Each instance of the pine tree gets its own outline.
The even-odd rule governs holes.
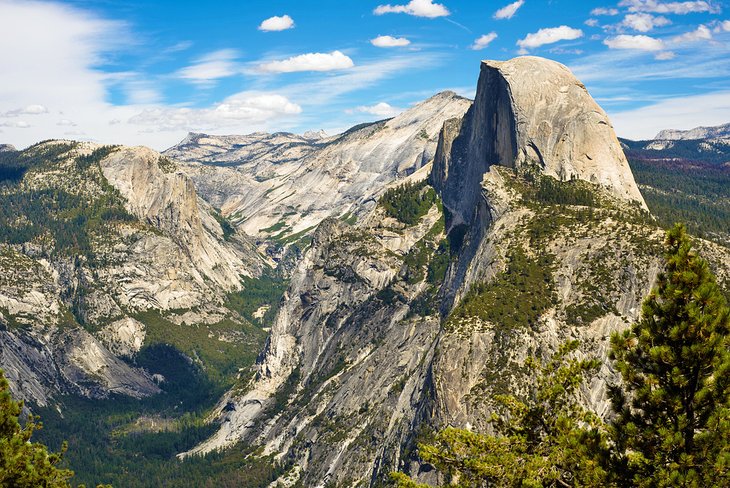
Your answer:
[[[70,486],[68,481],[73,475],[72,471],[57,468],[58,464],[61,460],[65,445],[59,453],[49,453],[45,445],[29,441],[35,431],[41,427],[36,416],[29,416],[23,427],[18,420],[22,410],[22,402],[14,401],[11,396],[8,382],[0,369],[0,487],[25,488],[66,488]]]
[[[729,345],[730,313],[723,295],[706,263],[692,248],[684,227],[678,224],[668,232],[666,242],[665,269],[659,276],[656,286],[643,305],[641,318],[631,329],[612,337],[612,356],[623,380],[623,385],[614,386],[611,390],[616,417],[610,429],[616,452],[614,469],[617,484],[646,487],[677,486],[730,486],[730,360]]]

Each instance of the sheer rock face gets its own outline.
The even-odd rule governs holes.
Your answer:
[[[645,205],[621,147],[606,114],[591,97],[585,88],[566,67],[553,61],[534,57],[519,57],[506,62],[483,61],[475,101],[458,128],[454,122],[445,125],[434,166],[434,184],[444,195],[445,204],[465,222],[470,222],[477,208],[481,177],[492,164],[526,170],[536,167],[543,173],[565,181],[576,178],[602,185],[618,197]]]

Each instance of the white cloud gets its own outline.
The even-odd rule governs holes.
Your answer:
[[[702,40],[708,40],[712,39],[712,33],[708,27],[704,25],[700,25],[696,30],[688,32],[684,34],[672,38],[672,43],[678,44],[695,42]]]
[[[373,12],[376,15],[382,15],[388,13],[405,13],[411,15],[420,17],[433,18],[441,17],[450,15],[449,10],[442,4],[435,3],[431,0],[411,0],[407,5],[390,5],[390,4],[378,6]]]
[[[664,41],[644,35],[619,35],[614,37],[605,39],[603,43],[611,49],[613,49],[647,51],[660,51],[664,49]]]
[[[353,67],[354,63],[351,58],[339,51],[334,51],[330,53],[311,53],[294,56],[284,60],[278,60],[262,63],[258,67],[259,71],[271,73],[285,73],[309,71],[318,71],[320,72],[347,69]]]
[[[636,139],[650,139],[663,129],[673,129],[686,130],[701,126],[709,126],[727,123],[730,110],[730,91],[723,91],[691,96],[685,96],[664,100],[641,108],[609,113],[614,126],[620,136]]]
[[[0,113],[0,117],[14,117],[24,115],[37,115],[46,114],[49,112],[48,108],[43,105],[37,104],[32,104],[22,108],[10,110],[4,113]]]
[[[661,16],[656,16],[646,13],[635,13],[626,15],[621,25],[640,32],[648,32],[652,30],[656,27],[662,27],[671,24],[671,21],[665,17]]]
[[[596,8],[591,11],[591,15],[594,16],[614,16],[619,14],[619,10],[614,8]]]
[[[730,32],[730,20],[724,20],[726,21],[719,22],[716,26],[714,30],[714,32],[718,33],[725,32]]]
[[[397,38],[389,35],[379,36],[371,40],[371,44],[377,47],[385,48],[394,47],[400,47],[407,46],[411,44],[410,40],[404,37]]]
[[[524,0],[518,0],[496,11],[493,17],[496,19],[511,19],[516,13],[524,4]]]
[[[677,55],[673,52],[669,51],[659,52],[655,57],[655,59],[664,61],[666,60],[670,60],[674,59]]]
[[[646,12],[682,15],[692,13],[703,13],[701,12],[716,13],[720,12],[719,8],[708,2],[703,0],[697,1],[663,2],[656,0],[622,0],[618,6],[628,7],[631,12]]]
[[[97,17],[84,10],[55,2],[27,0],[0,0],[0,18],[4,20],[0,33],[0,50],[3,54],[3,67],[0,85],[0,114],[12,111],[42,112],[37,108],[26,109],[34,104],[48,108],[48,113],[24,114],[23,119],[33,116],[31,121],[0,117],[4,140],[21,148],[43,139],[77,137],[108,143],[136,145],[144,144],[160,150],[177,142],[190,130],[213,130],[217,127],[225,127],[227,132],[242,133],[276,127],[280,129],[300,117],[301,107],[283,93],[242,93],[212,106],[197,108],[168,107],[155,101],[156,79],[146,79],[137,73],[106,73],[94,68],[105,62],[109,54],[117,55],[134,46],[138,36],[133,36],[126,25]],[[115,105],[107,101],[109,84],[120,85],[127,98],[127,104]],[[211,73],[187,71],[198,79],[212,77]]]
[[[296,115],[302,112],[301,107],[282,95],[269,93],[244,92],[228,98],[223,102],[209,109],[158,107],[144,110],[128,119],[130,123],[147,126],[157,131],[186,130],[214,130],[239,125],[242,121],[248,124],[264,122],[277,117]]]
[[[384,102],[381,102],[371,106],[359,106],[352,110],[347,110],[346,113],[365,113],[381,117],[389,118],[397,115],[403,111],[403,108],[394,107],[389,104]]]
[[[177,76],[188,81],[198,84],[212,84],[215,80],[231,76],[237,74],[240,70],[235,60],[237,56],[236,51],[229,49],[224,49],[209,54],[199,59],[193,64],[178,71]]]
[[[590,27],[595,27],[599,25],[599,21],[598,20],[593,18],[589,18],[583,23],[586,25]]]
[[[281,31],[294,28],[295,24],[292,18],[288,15],[281,16],[274,16],[269,18],[265,20],[259,25],[258,29],[262,31],[268,32],[273,31]]]
[[[517,45],[521,48],[519,53],[523,54],[529,49],[539,47],[543,45],[550,44],[565,40],[573,40],[582,37],[584,33],[579,29],[575,29],[564,25],[554,28],[545,28],[541,29],[535,33],[530,33],[523,39],[517,41]]]
[[[3,121],[5,122],[0,122],[0,126],[8,128],[15,128],[26,129],[31,127],[32,126],[28,123],[24,121]]]
[[[127,102],[131,104],[150,104],[158,102],[162,99],[162,95],[154,85],[154,84],[148,81],[140,80],[135,80],[124,83],[124,90],[126,94]]]
[[[486,48],[491,42],[495,40],[498,36],[495,32],[491,32],[491,33],[480,36],[470,47],[470,49],[475,50],[480,50]]]

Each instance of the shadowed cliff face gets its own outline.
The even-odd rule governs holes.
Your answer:
[[[479,206],[481,176],[494,164],[513,167],[517,150],[515,135],[515,122],[510,101],[509,88],[504,78],[495,70],[482,63],[476,98],[472,106],[461,120],[453,119],[445,123],[440,135],[431,178],[434,186],[443,197],[444,204],[455,216],[457,224],[471,222]]]

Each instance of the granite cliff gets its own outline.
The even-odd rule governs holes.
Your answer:
[[[494,394],[517,391],[528,379],[521,364],[530,355],[548,356],[566,338],[581,339],[581,353],[604,359],[600,374],[582,390],[582,402],[602,416],[607,412],[606,381],[614,374],[606,359],[609,335],[633,322],[659,270],[662,232],[648,212],[607,117],[565,66],[530,56],[501,63],[484,61],[475,100],[464,116],[444,121],[432,162],[391,185],[387,203],[382,200],[354,225],[337,219],[323,220],[295,271],[255,372],[248,383],[228,393],[221,401],[213,418],[221,426],[215,435],[185,455],[204,453],[238,444],[258,445],[292,469],[278,480],[286,486],[378,485],[392,469],[405,469],[425,481],[431,480],[428,467],[419,465],[412,451],[420,434],[449,425],[487,429]],[[701,243],[723,281],[728,279],[728,249],[705,242]],[[415,219],[405,211],[429,201]]]

